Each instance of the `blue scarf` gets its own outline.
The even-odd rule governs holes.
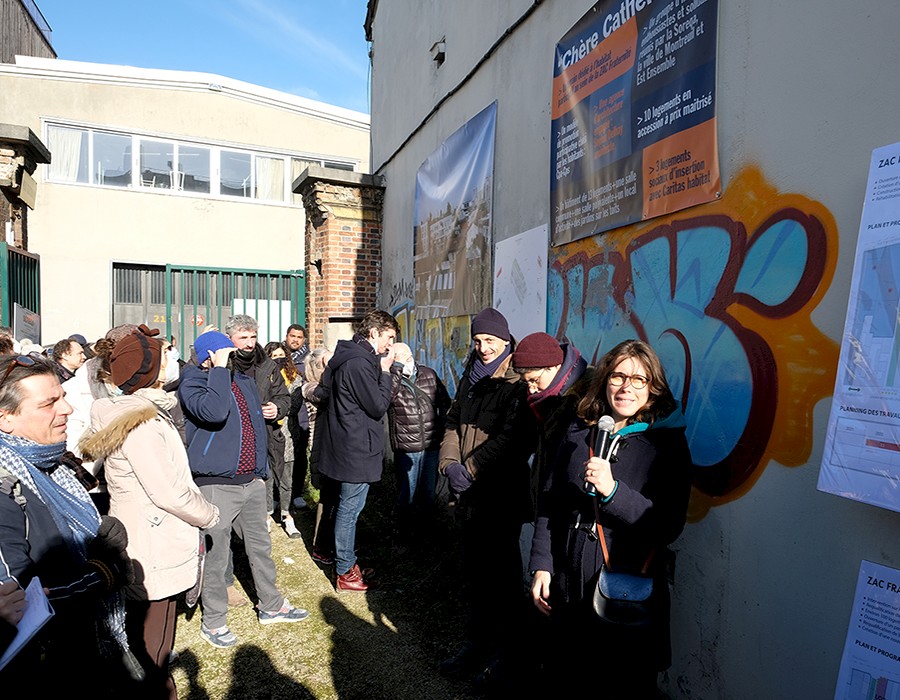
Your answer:
[[[100,523],[100,516],[88,494],[67,467],[58,468],[60,459],[66,450],[66,442],[47,445],[39,444],[25,438],[0,433],[0,462],[15,476],[21,480],[46,504],[62,537],[72,551],[80,561],[85,561],[87,543],[95,537]]]
[[[487,364],[482,361],[476,351],[474,359],[469,371],[469,381],[473,386],[481,380],[485,378],[492,377],[502,363],[511,354],[511,344],[508,344],[500,355],[494,360]]]

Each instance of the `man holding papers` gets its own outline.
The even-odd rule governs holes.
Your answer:
[[[0,360],[0,585],[0,656],[16,641],[9,628],[21,622],[19,590],[38,578],[55,613],[0,671],[0,687],[25,687],[33,697],[50,697],[49,692],[69,690],[87,674],[100,680],[91,691],[111,696],[121,690],[128,677],[138,673],[124,635],[124,609],[117,592],[131,577],[130,562],[124,554],[127,537],[120,521],[99,515],[81,480],[92,478],[66,453],[66,422],[71,411],[52,364],[32,356],[1,355]],[[26,590],[26,604],[42,593],[38,586]]]

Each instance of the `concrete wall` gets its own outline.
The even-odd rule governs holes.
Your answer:
[[[673,698],[832,698],[861,558],[900,568],[900,514],[819,493],[816,488],[871,149],[900,140],[900,93],[892,85],[900,55],[900,5],[892,0],[840,3],[719,0],[718,101],[719,151],[724,193],[721,200],[550,251],[549,333],[568,334],[589,358],[606,350],[620,337],[642,328],[652,344],[663,324],[675,323],[688,337],[698,373],[709,394],[694,398],[709,416],[739,401],[729,387],[745,395],[747,419],[712,442],[704,424],[694,424],[690,439],[697,454],[717,453],[716,476],[699,469],[689,525],[680,540],[673,622],[675,659],[664,685]],[[530,1],[421,3],[410,0],[379,0],[373,23],[372,171],[386,177],[382,303],[396,312],[413,338],[417,329],[410,292],[415,170],[444,139],[493,100],[498,101],[494,204],[495,241],[549,222],[549,133],[552,62],[556,43],[593,4],[588,0],[541,3],[468,81],[463,80],[499,36],[534,6]],[[729,322],[730,343],[713,348],[699,321],[677,316],[675,298],[647,298],[626,254],[627,246],[658,256],[658,270],[668,270],[667,255],[676,255],[674,270],[694,263],[703,274],[697,294],[712,294]],[[692,253],[652,245],[678,230],[711,223],[724,227]],[[759,249],[771,244],[771,220],[784,220],[795,245],[774,264],[760,263]],[[606,283],[605,253],[622,252],[626,282]],[[430,60],[429,46],[445,36],[447,61],[439,68]],[[741,272],[761,280],[753,291],[738,295]],[[721,377],[716,366],[741,366],[737,377]],[[666,272],[647,284],[668,290]],[[450,91],[456,91],[426,122],[425,117]]]
[[[102,188],[81,184],[47,183],[45,166],[37,171],[39,182],[37,204],[30,220],[29,250],[42,256],[42,331],[46,342],[78,331],[93,339],[102,335],[111,325],[112,262],[287,270],[305,267],[303,205],[193,196],[186,192]],[[46,122],[62,120],[114,130],[294,155],[355,161],[357,170],[368,171],[368,116],[217,76],[167,71],[154,71],[62,61],[26,61],[22,66],[0,65],[0,120],[27,125],[46,140]]]

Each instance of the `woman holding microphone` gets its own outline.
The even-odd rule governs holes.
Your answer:
[[[599,361],[593,381],[577,407],[566,435],[546,462],[550,466],[542,481],[530,567],[533,572],[532,598],[539,611],[551,617],[556,635],[548,649],[559,651],[547,661],[553,687],[583,687],[584,677],[571,673],[585,656],[590,659],[589,677],[601,685],[604,698],[656,698],[656,675],[670,665],[668,562],[671,555],[666,547],[676,539],[684,527],[690,487],[691,459],[685,435],[685,421],[667,383],[660,360],[649,344],[632,339],[616,346]],[[604,560],[609,571],[648,576],[653,580],[647,625],[618,625],[599,619],[592,604]]]

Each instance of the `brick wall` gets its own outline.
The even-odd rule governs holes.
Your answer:
[[[307,219],[306,242],[307,274],[307,333],[311,347],[326,344],[329,326],[342,326],[359,318],[378,305],[381,275],[381,213],[384,187],[372,176],[324,168],[311,168],[294,184],[294,190],[302,195]]]

